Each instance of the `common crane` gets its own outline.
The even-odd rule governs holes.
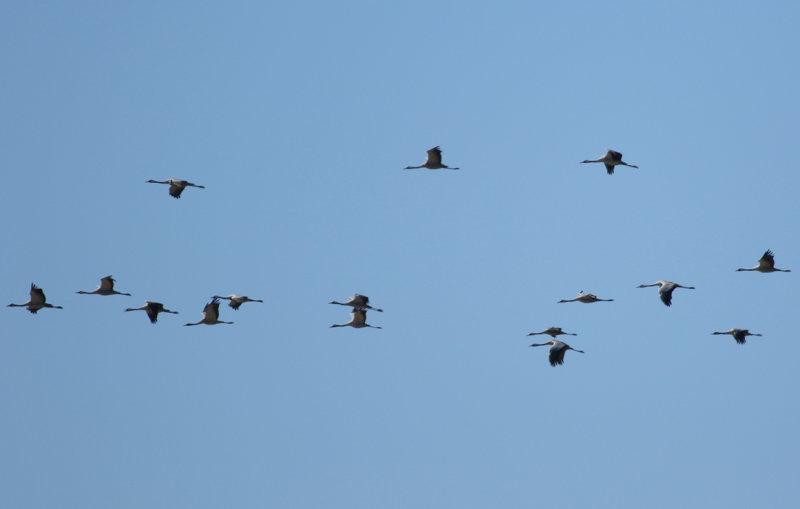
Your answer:
[[[564,300],[566,299],[559,300],[558,303],[577,302],[587,303],[602,302],[610,302],[614,299],[599,299],[596,295],[580,291],[577,297],[570,299]]]
[[[562,365],[564,361],[564,357],[567,350],[572,350],[581,353],[585,353],[584,351],[572,348],[571,346],[561,341],[553,339],[541,344],[532,344],[529,346],[534,347],[551,345],[549,349],[549,361],[552,366]]]
[[[181,198],[181,194],[187,186],[195,187],[205,189],[205,186],[199,185],[183,180],[171,178],[165,181],[149,180],[146,183],[169,184],[169,195],[177,199]]]
[[[446,165],[442,164],[442,159],[440,147],[436,146],[427,151],[427,159],[424,164],[417,166],[408,166],[403,169],[410,169],[425,168],[433,170],[438,169],[445,169],[458,170],[458,167],[449,167]]]
[[[373,310],[379,312],[383,312],[382,309],[375,308],[369,305],[369,297],[357,293],[346,302],[331,301],[329,304],[334,304],[353,307],[355,309],[366,309]]]
[[[214,299],[225,299],[230,301],[229,305],[233,310],[238,310],[240,306],[244,303],[249,302],[256,302],[263,303],[263,300],[257,299],[252,299],[246,296],[239,295],[235,294],[231,294],[227,296],[213,296]]]
[[[767,250],[762,256],[759,260],[758,266],[751,268],[740,268],[736,271],[756,271],[764,273],[769,273],[778,271],[781,272],[791,272],[791,270],[787,270],[775,268],[774,263],[774,255],[771,250]]]
[[[672,293],[676,288],[695,289],[693,286],[684,286],[668,281],[661,280],[651,284],[646,285],[644,284],[637,286],[637,288],[642,288],[655,286],[659,286],[659,295],[663,303],[667,306],[671,306],[672,297]]]
[[[119,292],[114,290],[114,286],[115,280],[111,275],[101,278],[101,284],[94,290],[89,292],[85,291],[78,291],[75,293],[82,294],[94,294],[106,296],[113,295],[120,295],[131,296],[130,293]]]
[[[31,282],[30,295],[30,300],[23,304],[10,304],[6,307],[26,307],[29,312],[33,314],[37,313],[41,308],[48,308],[63,309],[63,306],[53,305],[46,302],[46,297],[42,289]]]
[[[158,314],[162,312],[174,314],[178,314],[178,312],[169,310],[165,308],[162,303],[151,301],[146,301],[146,304],[140,307],[136,308],[129,308],[125,309],[126,312],[130,311],[143,310],[146,312],[149,319],[154,325],[157,321]]]
[[[379,329],[383,328],[378,326],[373,326],[366,323],[366,315],[367,311],[364,309],[358,309],[354,308],[350,313],[351,319],[348,323],[342,324],[334,324],[330,326],[331,328],[336,327],[343,327],[350,326],[354,328],[362,328],[369,327]]]
[[[219,299],[215,298],[213,300],[204,306],[203,313],[203,319],[195,323],[186,323],[185,326],[191,326],[203,324],[209,325],[222,324],[233,324],[233,322],[219,321],[219,306],[220,304]]]
[[[751,333],[746,329],[733,328],[728,331],[722,332],[713,332],[712,335],[732,335],[735,340],[737,344],[746,344],[746,336],[761,336],[763,334]]]
[[[636,168],[639,166],[632,165],[622,161],[622,153],[609,149],[607,149],[607,153],[602,157],[595,160],[585,160],[581,163],[604,163],[607,170],[608,175],[613,175],[615,166],[620,165]]]
[[[531,336],[545,334],[549,335],[555,339],[559,335],[570,335],[577,336],[577,334],[564,332],[560,327],[550,327],[540,332],[532,332],[526,335]]]

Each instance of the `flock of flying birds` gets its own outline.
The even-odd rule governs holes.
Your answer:
[[[245,302],[264,302],[243,295],[231,294],[227,296],[214,295],[209,303],[203,308],[203,318],[197,322],[184,324],[185,326],[227,324],[234,323],[219,320],[219,308],[221,299],[229,300],[229,306],[236,311]],[[553,326],[538,332],[531,332],[527,336],[548,335],[554,338],[543,343],[533,343],[530,347],[549,346],[549,361],[552,367],[563,364],[565,353],[569,350],[585,353],[555,338],[561,335],[578,335],[573,333],[564,332],[560,327]],[[380,328],[366,323],[367,310],[384,311],[370,305],[368,296],[357,293],[346,302],[331,301],[330,304],[352,307],[351,320],[343,324],[334,324],[329,327]],[[44,308],[64,309],[62,306],[48,303],[43,290],[32,282],[30,290],[30,300],[22,304],[9,304],[8,307],[25,307],[32,315]],[[677,288],[696,289],[692,286],[684,286],[667,280],[659,280],[652,284],[641,284],[637,288],[658,286],[659,297],[666,306],[672,306],[672,292]],[[442,163],[442,152],[439,145],[428,150],[426,162],[418,166],[408,166],[403,169],[415,169],[424,168],[432,170],[441,169],[459,170],[459,167],[449,167]],[[603,163],[609,175],[613,175],[616,166],[639,167],[623,162],[621,153],[609,149],[604,156],[594,160],[585,160],[581,163]],[[781,272],[790,272],[790,270],[776,268],[772,251],[768,249],[759,260],[758,265],[752,268],[740,268],[736,271],[757,271],[762,273]],[[146,182],[169,185],[168,193],[178,200],[186,187],[206,188],[182,179],[171,178],[164,181],[150,180]],[[126,308],[125,311],[145,310],[151,323],[156,324],[159,313],[179,314],[166,308],[161,302],[145,301],[145,305],[137,308]],[[111,275],[101,278],[101,283],[94,291],[78,291],[77,294],[114,295],[132,295],[114,290],[115,281]],[[727,331],[711,333],[715,335],[731,335],[738,344],[745,344],[747,336],[762,336],[745,329],[733,328]],[[576,298],[559,300],[558,303],[579,302],[587,304],[598,302],[610,302],[614,299],[601,299],[592,294],[581,291]]]
[[[230,300],[229,305],[233,310],[238,310],[241,305],[247,302],[263,302],[263,300],[253,299],[243,295],[231,294],[227,296],[214,295],[209,303],[203,308],[203,319],[194,323],[185,323],[186,327],[203,324],[209,325],[222,324],[233,324],[233,322],[219,321],[219,309],[220,299]],[[43,290],[35,284],[31,283],[29,302],[18,304],[11,303],[6,307],[25,307],[30,313],[35,314],[41,309],[45,308],[64,309],[59,305],[54,305],[46,301],[46,297]],[[131,294],[115,290],[114,285],[116,280],[111,275],[101,278],[101,284],[93,291],[76,291],[77,294],[110,296],[115,295],[131,296]],[[178,312],[166,309],[162,303],[153,301],[145,301],[145,305],[137,308],[126,308],[125,312],[141,310],[145,311],[151,323],[157,323],[159,313],[179,314]]]
[[[565,354],[569,349],[580,353],[586,353],[581,350],[575,349],[566,343],[555,339],[561,335],[569,335],[576,336],[577,334],[565,332],[559,327],[550,327],[542,331],[529,333],[528,336],[541,335],[548,335],[554,338],[543,343],[535,343],[529,346],[534,347],[550,345],[549,354],[549,361],[552,366],[563,365]],[[696,289],[692,286],[685,286],[669,281],[661,280],[651,284],[643,284],[636,287],[641,288],[659,286],[658,292],[661,300],[668,307],[672,305],[672,293],[676,288]],[[758,265],[752,268],[740,268],[736,271],[756,271],[764,273],[779,272],[791,272],[788,270],[775,268],[774,255],[771,250],[767,250],[760,259]],[[712,335],[731,335],[738,344],[745,344],[747,336],[762,336],[757,333],[751,333],[748,329],[733,328],[723,332],[713,332]],[[581,291],[574,299],[561,299],[558,303],[576,302],[587,303],[614,301],[612,299],[601,299],[592,294]]]
[[[565,332],[559,327],[550,327],[540,332],[532,332],[527,336],[542,335],[548,335],[554,338],[543,343],[533,343],[530,347],[549,346],[549,361],[552,367],[563,364],[565,353],[570,350],[585,354],[582,350],[575,349],[566,343],[555,339],[561,335],[577,335]],[[616,166],[639,167],[623,161],[621,153],[607,148],[606,154],[596,160],[585,160],[580,163],[603,163],[609,176],[613,175]],[[659,280],[652,284],[641,284],[637,288],[658,286],[659,297],[666,306],[672,306],[672,292],[677,288],[696,289],[692,286],[684,286],[667,280]],[[367,327],[366,320],[366,307],[359,307],[359,302],[366,304],[369,300],[365,297],[357,294],[354,298],[344,305],[352,305],[354,309],[351,322],[347,324],[356,327]],[[779,269],[775,267],[773,254],[771,250],[767,250],[760,259],[758,265],[752,268],[741,268],[736,271],[756,271],[764,273],[779,272],[790,272],[790,270]],[[460,168],[450,168],[442,163],[441,151],[438,146],[428,150],[428,158],[424,164],[417,166],[408,166],[404,169],[426,168],[431,169],[450,169],[455,170]],[[731,335],[738,344],[745,344],[747,336],[761,336],[761,334],[750,333],[748,329],[733,328],[724,332],[712,332],[713,335]],[[588,303],[613,301],[613,299],[601,299],[592,294],[581,291],[574,299],[561,299],[558,303],[575,302]]]

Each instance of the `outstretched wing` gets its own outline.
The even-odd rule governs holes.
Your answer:
[[[159,310],[154,309],[152,306],[148,306],[145,310],[147,315],[149,319],[153,324],[157,323],[157,319],[159,311]]]
[[[774,255],[771,250],[767,250],[763,255],[759,261],[759,268],[767,268],[769,269],[774,268]]]
[[[103,291],[113,291],[114,284],[115,280],[111,275],[101,278],[101,283],[99,289]]]
[[[437,147],[432,148],[427,151],[428,157],[426,164],[437,165],[441,165],[442,158],[441,153],[439,146],[435,146]]]
[[[153,324],[157,323],[157,319],[158,315],[163,309],[163,304],[156,302],[150,301],[146,301],[147,307],[145,308],[148,317]]]
[[[177,199],[179,199],[185,187],[185,185],[178,184],[176,183],[171,183],[169,189],[169,194],[173,197]]]
[[[549,361],[552,366],[562,365],[564,361],[564,357],[566,350],[566,344],[556,341],[553,345],[549,350]]]
[[[366,322],[366,309],[355,309],[351,312],[351,316],[354,326],[364,325]]]
[[[203,313],[206,319],[210,321],[217,321],[219,317],[219,299],[215,298],[204,307]]]
[[[662,301],[666,306],[671,306],[672,290],[672,289],[665,291],[663,286],[660,290],[659,288],[659,294]]]
[[[46,301],[46,297],[42,289],[31,282],[30,297],[30,305],[39,304],[44,304]]]

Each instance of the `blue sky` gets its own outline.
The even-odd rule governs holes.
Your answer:
[[[788,303],[800,263],[794,153],[798,130],[797,6],[786,1],[740,7],[726,3],[563,3],[363,2],[272,4],[245,2],[73,3],[46,2],[8,7],[0,19],[2,132],[3,303],[24,302],[33,281],[63,310],[4,309],[4,332],[0,347],[0,466],[2,507],[122,508],[687,507],[797,507],[798,501],[797,345]],[[525,335],[555,325],[576,333],[564,365],[553,369]],[[211,294],[241,293],[264,301],[221,313],[235,325],[191,327]],[[348,321],[347,309],[326,304],[360,292],[386,311],[367,315],[382,330],[327,327]],[[437,144],[457,171],[403,170]],[[610,147],[641,169],[621,168],[610,178],[602,166],[577,164],[601,156]],[[676,291],[671,309],[661,305],[655,288],[635,289],[663,278],[698,289]],[[788,274],[736,273],[738,267],[752,267],[768,247]],[[150,324],[143,313],[123,313],[149,299],[181,312]],[[144,183],[174,177],[205,185],[172,200],[165,187]],[[81,295],[110,273],[131,297]],[[710,332],[733,327],[763,333],[743,346]],[[581,290],[616,300],[612,303],[555,304]]]

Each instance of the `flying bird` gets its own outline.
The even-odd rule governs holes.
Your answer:
[[[181,194],[187,186],[195,187],[205,189],[205,186],[199,185],[183,180],[171,178],[165,181],[149,180],[146,183],[169,184],[169,194],[173,197],[177,199],[181,198]]]
[[[238,310],[240,306],[244,303],[249,302],[256,302],[263,303],[263,300],[257,299],[252,299],[246,296],[239,295],[235,294],[231,294],[227,296],[213,296],[214,299],[226,299],[230,301],[229,305],[233,310]]]
[[[607,153],[601,158],[594,160],[585,160],[581,163],[604,163],[609,175],[613,175],[615,166],[620,165],[636,168],[639,166],[632,165],[622,161],[622,153],[609,149],[607,149]]]
[[[713,332],[712,335],[725,335],[727,334],[732,335],[735,340],[737,344],[746,344],[746,336],[761,336],[763,334],[751,333],[746,329],[733,328],[728,331],[722,332]]]
[[[155,324],[157,321],[158,314],[162,312],[174,314],[178,314],[178,312],[169,310],[165,308],[162,303],[151,301],[146,301],[146,304],[140,307],[136,308],[129,308],[125,309],[126,312],[131,311],[144,310],[147,314],[151,323]]]
[[[541,344],[532,344],[529,346],[534,347],[552,345],[549,349],[549,361],[552,366],[562,365],[564,361],[564,357],[567,350],[572,350],[581,353],[585,353],[584,351],[575,349],[563,342],[553,339]]]
[[[526,335],[531,336],[545,334],[549,335],[555,339],[559,335],[570,335],[577,336],[577,334],[564,332],[560,327],[550,327],[540,332],[532,332]]]
[[[213,300],[204,306],[203,313],[203,319],[195,323],[186,323],[185,326],[191,326],[203,324],[209,325],[222,324],[233,324],[233,322],[219,321],[219,306],[220,304],[219,299],[215,298]]]
[[[451,168],[446,165],[442,164],[442,158],[441,154],[442,152],[438,146],[427,150],[427,159],[424,164],[417,166],[408,166],[403,169],[410,169],[425,168],[433,170],[438,169],[446,169],[457,170],[461,168],[455,167]]]
[[[354,308],[350,313],[351,319],[348,323],[342,324],[334,324],[330,326],[331,328],[336,327],[343,327],[350,326],[354,328],[360,328],[369,327],[379,329],[383,328],[378,326],[373,326],[366,323],[366,315],[367,311],[364,309],[358,309]]]
[[[577,297],[570,299],[564,300],[566,299],[559,300],[558,303],[575,302],[589,303],[600,302],[610,302],[614,299],[599,299],[596,295],[580,291]]]
[[[346,302],[331,301],[329,304],[336,304],[346,306],[350,306],[356,309],[368,309],[373,310],[379,312],[383,312],[382,309],[375,308],[369,305],[369,297],[357,293]]]
[[[637,288],[642,288],[655,286],[659,286],[659,295],[663,303],[667,306],[671,306],[672,293],[676,288],[695,289],[693,286],[684,286],[668,281],[661,280],[651,284],[646,285],[644,284],[637,286]]]
[[[114,290],[115,279],[111,275],[101,278],[101,284],[94,290],[89,292],[85,291],[79,291],[75,293],[82,294],[94,294],[106,296],[113,295],[120,295],[131,296],[131,293],[125,293]]]
[[[764,273],[769,273],[778,271],[783,272],[791,272],[791,270],[787,270],[775,268],[774,263],[774,255],[771,250],[767,250],[759,260],[758,266],[751,268],[740,268],[736,271],[758,271]]]
[[[63,309],[62,306],[53,305],[46,302],[46,297],[42,289],[31,282],[30,295],[30,300],[23,304],[10,304],[6,307],[26,307],[29,312],[33,314],[43,308],[48,308]]]

